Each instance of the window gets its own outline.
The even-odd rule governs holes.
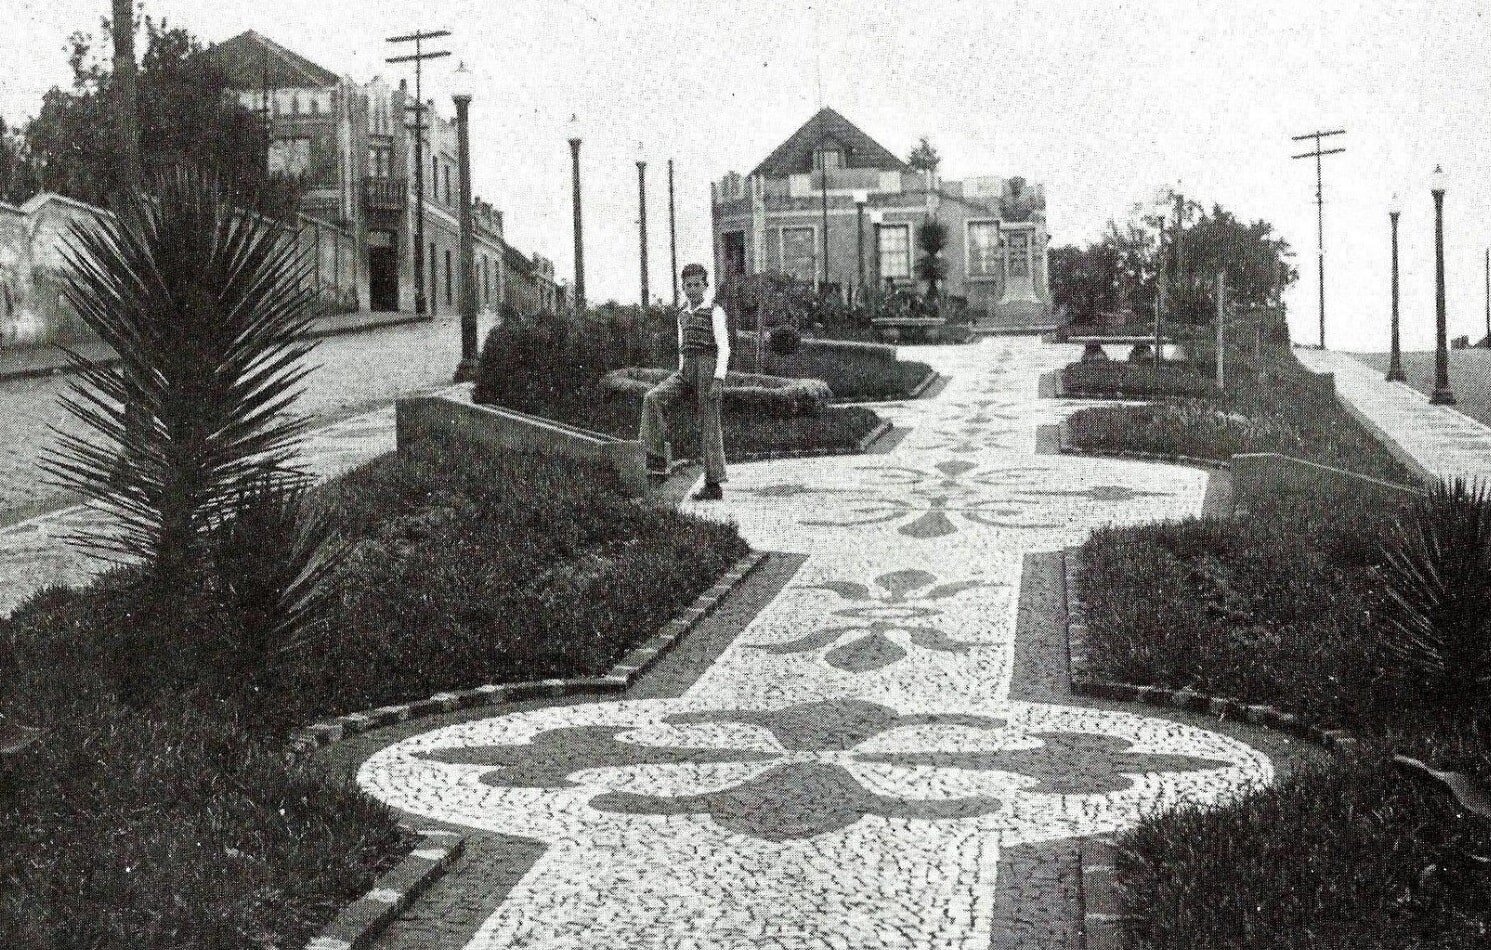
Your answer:
[[[438,300],[438,261],[436,244],[432,241],[429,245],[429,294],[430,308],[432,313],[438,312],[437,304]]]
[[[313,95],[309,100],[309,112],[313,115],[318,115],[320,112],[320,106],[319,99]]]
[[[825,168],[833,169],[843,167],[843,152],[835,146],[826,146],[814,151],[813,156],[813,170],[819,170]]]
[[[300,101],[298,95],[291,95],[291,113],[297,116],[300,112]]]
[[[444,189],[445,193],[444,198],[446,204],[452,204],[451,168],[448,164],[444,166]]]
[[[997,221],[970,221],[967,225],[967,265],[966,272],[969,277],[994,277],[1000,273],[999,241],[1000,227]]]
[[[813,281],[817,279],[817,264],[816,255],[817,245],[816,230],[811,227],[784,227],[781,232],[781,251],[782,269],[785,273],[802,280]]]
[[[887,278],[905,279],[911,277],[910,258],[910,227],[907,223],[898,225],[879,225],[876,230],[878,251],[879,277],[882,281]]]
[[[392,148],[388,145],[372,145],[369,149],[369,174],[373,177],[383,179],[391,177],[392,171]]]
[[[447,248],[444,252],[445,274],[445,295],[447,304],[453,303],[453,277],[452,258],[451,251]]]
[[[306,137],[292,138],[276,139],[271,143],[268,156],[268,169],[271,174],[280,173],[291,176],[303,175],[309,166],[310,139]]]
[[[1009,258],[1008,271],[1009,276],[1023,278],[1031,276],[1028,256],[1030,237],[1030,233],[1026,231],[1014,231],[1008,237]]]

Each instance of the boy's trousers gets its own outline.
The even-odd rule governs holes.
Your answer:
[[[668,432],[666,413],[679,399],[688,394],[694,397],[701,439],[706,482],[721,483],[726,480],[723,442],[720,419],[721,398],[709,396],[718,351],[684,353],[682,369],[672,374],[650,390],[644,397],[639,438],[646,454],[664,458]]]

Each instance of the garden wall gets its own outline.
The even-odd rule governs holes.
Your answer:
[[[553,420],[493,405],[478,405],[471,401],[470,384],[447,388],[438,392],[399,399],[396,404],[396,439],[399,450],[437,433],[502,448],[548,452],[569,457],[599,460],[609,464],[617,473],[625,489],[634,495],[643,495],[647,486],[644,456],[640,443],[584,429]]]

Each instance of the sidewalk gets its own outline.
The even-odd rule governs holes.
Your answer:
[[[1344,353],[1301,349],[1294,351],[1302,364],[1314,372],[1333,372],[1338,395],[1349,410],[1370,429],[1399,460],[1428,480],[1457,477],[1486,479],[1491,476],[1491,428],[1448,406],[1431,405],[1427,396],[1406,384],[1386,382],[1383,373]]]
[[[0,347],[0,381],[45,376],[69,371],[65,355],[59,345]],[[317,317],[307,337],[318,338],[365,331],[390,326],[431,321],[432,316],[403,312],[358,312]],[[111,348],[101,342],[91,341],[68,346],[83,356],[96,361],[113,362],[115,357]]]
[[[1129,827],[1156,807],[1219,802],[1273,777],[1272,759],[1218,723],[1073,699],[1067,681],[1060,573],[1049,565],[1098,526],[1136,524],[1200,513],[1208,476],[1197,468],[1037,453],[1036,427],[1059,421],[1083,403],[1036,398],[1038,377],[1074,359],[1078,348],[992,337],[977,344],[916,349],[950,384],[936,398],[876,407],[908,436],[886,454],[732,465],[723,502],[684,506],[701,517],[735,521],[753,549],[801,554],[759,597],[762,607],[712,649],[685,643],[669,656],[671,684],[632,688],[619,700],[530,703],[502,714],[482,709],[371,733],[342,748],[364,789],[424,827],[456,828],[470,837],[467,860],[375,944],[381,950],[534,947],[1018,950],[1083,946],[1084,906],[1072,869],[1081,867],[1081,840]]]

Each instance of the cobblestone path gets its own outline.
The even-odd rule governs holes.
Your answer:
[[[1491,475],[1491,428],[1449,407],[1430,404],[1427,396],[1406,384],[1386,382],[1383,373],[1348,355],[1331,351],[1295,350],[1300,362],[1314,372],[1333,372],[1337,391],[1365,421],[1397,445],[1419,469],[1437,478],[1462,477],[1484,479]]]
[[[1192,468],[1036,454],[1036,425],[1057,421],[1080,404],[1035,398],[1038,375],[1074,359],[1077,350],[1024,339],[995,339],[968,346],[916,350],[952,381],[937,398],[876,408],[911,433],[889,454],[734,465],[723,503],[692,506],[700,516],[735,519],[754,548],[807,554],[803,567],[679,697],[553,706],[464,722],[394,741],[363,762],[357,779],[374,796],[417,816],[542,842],[546,848],[466,944],[470,948],[980,948],[1002,943],[993,930],[1001,851],[1125,828],[1150,809],[1186,802],[1215,802],[1274,776],[1269,758],[1234,738],[1167,719],[1014,698],[1014,640],[1024,555],[1079,544],[1094,527],[1198,514],[1208,476]]]

